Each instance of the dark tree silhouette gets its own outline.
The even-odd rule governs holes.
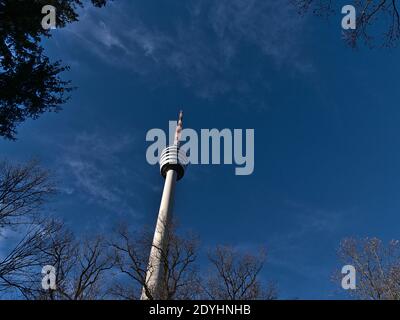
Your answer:
[[[52,219],[48,220],[43,220],[38,223],[29,226],[28,230],[19,242],[15,245],[4,259],[0,259],[0,293],[13,294],[17,297],[21,296],[31,300],[91,300],[104,298],[108,291],[106,279],[106,273],[112,269],[114,261],[109,249],[102,237],[95,237],[90,240],[79,241],[66,227],[62,221]],[[53,266],[56,271],[55,289],[44,290],[41,285],[43,276],[40,271],[47,265]]]
[[[30,224],[33,218],[38,214],[41,207],[51,195],[55,193],[55,189],[52,180],[48,171],[41,168],[36,160],[23,165],[11,165],[3,160],[0,164],[0,235],[3,228],[8,227],[13,228],[23,224]]]
[[[300,13],[303,14],[309,11],[320,16],[328,16],[334,13],[335,11],[340,12],[340,5],[351,4],[357,9],[356,30],[343,30],[343,38],[349,46],[355,48],[361,42],[372,48],[377,43],[387,47],[392,47],[397,45],[400,38],[400,6],[397,0],[354,0],[347,3],[329,0],[292,0],[297,7]]]
[[[8,253],[2,252],[0,259],[0,292],[10,293],[10,291],[16,291],[23,295],[25,298],[29,298],[31,284],[36,274],[35,269],[43,266],[43,260],[40,259],[43,246],[49,241],[45,241],[56,231],[54,224],[46,222],[40,215],[40,211],[47,200],[55,191],[49,172],[41,168],[35,160],[23,165],[12,165],[5,161],[0,163],[0,239],[4,241],[5,231],[18,232],[22,234],[19,239]]]
[[[207,278],[203,283],[202,287],[208,299],[217,300],[272,300],[277,298],[277,291],[274,285],[270,284],[264,287],[259,278],[259,274],[264,265],[265,257],[265,251],[261,250],[260,254],[254,255],[249,253],[243,254],[231,247],[223,246],[218,246],[209,253],[209,259],[213,267]]]
[[[68,230],[62,222],[57,222],[57,232],[44,244],[40,254],[41,260],[47,265],[54,266],[56,271],[56,290],[43,290],[40,286],[40,278],[38,278],[32,291],[32,298],[43,300],[95,300],[104,298],[108,292],[108,285],[107,280],[110,276],[114,264],[114,260],[110,248],[102,237],[95,236],[90,239],[76,239],[70,230]]]
[[[62,104],[68,100],[68,94],[72,89],[69,82],[61,79],[60,74],[69,68],[62,65],[60,61],[52,62],[44,55],[41,41],[43,37],[51,37],[51,32],[42,28],[41,23],[43,16],[41,10],[44,5],[53,5],[57,10],[57,27],[62,28],[67,24],[79,20],[77,9],[84,4],[79,0],[0,0],[0,136],[9,139],[16,139],[16,126],[28,118],[35,119],[45,112],[52,111],[59,111]],[[106,4],[106,0],[91,0],[94,6],[101,7]]]
[[[51,243],[50,239],[58,232],[58,225],[52,221],[47,222],[43,220],[40,222],[31,224],[27,228],[20,240],[16,243],[5,257],[0,260],[0,293],[4,293],[8,295],[14,294],[18,297],[20,295],[27,299],[32,299],[35,295],[36,289],[41,280],[39,279],[41,269],[46,263],[45,255],[43,255],[43,250],[47,250],[46,247]]]

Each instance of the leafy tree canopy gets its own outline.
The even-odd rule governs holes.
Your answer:
[[[40,41],[45,37],[51,37],[51,32],[42,28],[41,22],[44,16],[41,12],[43,6],[52,5],[57,9],[57,27],[61,28],[70,23],[78,21],[77,9],[85,4],[79,0],[0,0],[0,136],[9,139],[15,139],[17,125],[29,118],[35,119],[45,112],[60,110],[62,104],[68,100],[68,94],[72,89],[69,81],[65,81],[60,78],[60,74],[69,68],[58,61],[52,62],[45,55]],[[101,7],[105,5],[107,0],[90,0],[95,7]]]

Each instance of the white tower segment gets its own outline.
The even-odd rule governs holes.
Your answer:
[[[160,166],[160,173],[165,179],[164,187],[154,236],[150,254],[146,277],[146,286],[143,287],[141,298],[143,300],[147,300],[151,298],[159,300],[166,298],[165,275],[166,270],[163,266],[166,257],[162,254],[166,251],[167,246],[169,227],[172,214],[173,201],[176,181],[180,180],[184,175],[188,161],[183,151],[179,149],[181,132],[183,127],[183,112],[180,111],[175,133],[174,144],[165,148],[162,152],[159,160]]]

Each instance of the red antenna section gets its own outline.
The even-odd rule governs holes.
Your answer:
[[[179,146],[181,134],[181,132],[183,128],[183,111],[180,111],[179,114],[179,116],[176,128],[174,143],[174,145]]]

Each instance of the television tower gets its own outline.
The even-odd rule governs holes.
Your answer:
[[[173,203],[176,181],[180,180],[184,175],[188,161],[184,152],[180,150],[180,139],[183,126],[183,112],[180,111],[175,132],[174,141],[173,145],[168,146],[162,151],[159,162],[160,164],[160,173],[165,179],[164,187],[161,200],[157,222],[150,254],[146,277],[146,284],[142,290],[141,300],[146,300],[150,299],[149,295],[156,300],[166,299],[166,270],[163,264],[167,258],[163,255],[166,251],[168,243],[168,234],[171,220]]]

